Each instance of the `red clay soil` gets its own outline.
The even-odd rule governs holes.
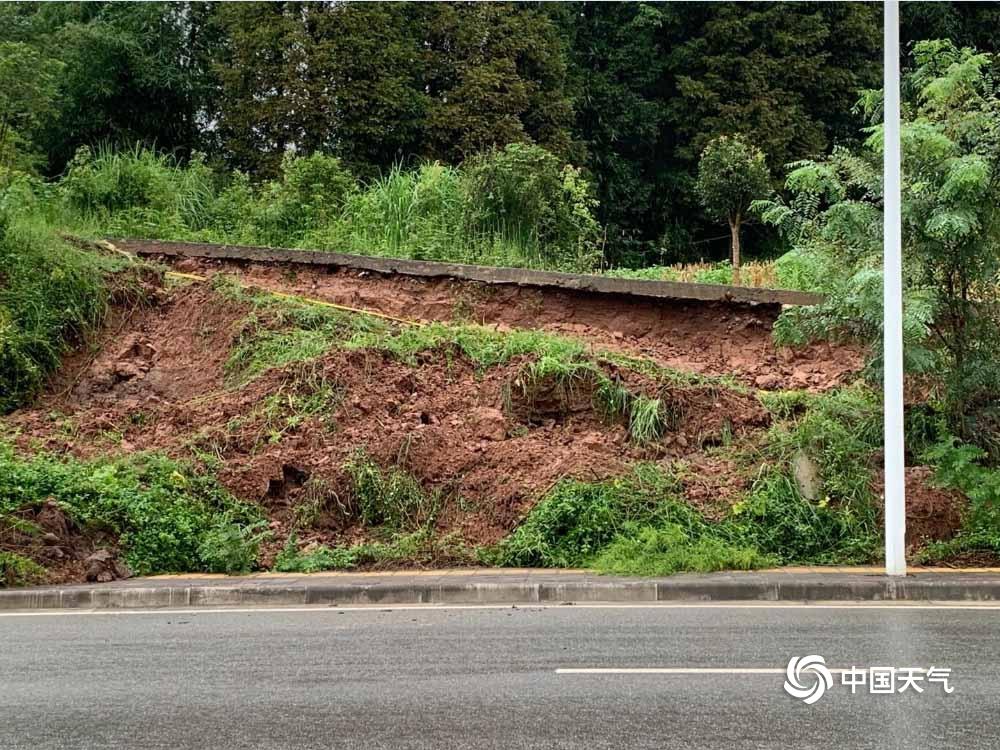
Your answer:
[[[907,547],[909,551],[920,550],[928,541],[947,541],[954,537],[961,525],[963,511],[968,503],[966,497],[959,492],[935,486],[932,467],[915,466],[905,468],[906,494],[906,531]],[[884,490],[884,473],[880,468],[873,478],[873,491],[877,497],[882,497]]]
[[[535,328],[576,337],[595,347],[647,358],[659,364],[684,371],[714,376],[729,375],[760,389],[828,390],[851,380],[864,364],[864,353],[859,347],[824,343],[794,349],[776,348],[770,335],[777,308],[717,303],[677,303],[650,299],[513,286],[497,286],[446,279],[423,279],[345,270],[238,263],[214,260],[183,259],[174,263],[175,270],[209,276],[218,272],[235,275],[242,283],[422,321],[467,321],[507,328]]]
[[[399,465],[447,500],[437,522],[440,533],[456,533],[469,545],[489,544],[505,536],[546,490],[563,477],[597,480],[621,474],[637,459],[670,462],[681,457],[697,468],[705,445],[719,444],[724,432],[739,437],[766,427],[770,418],[754,397],[717,386],[664,387],[631,371],[609,367],[605,373],[633,390],[663,399],[677,419],[665,441],[653,447],[640,447],[628,440],[624,425],[608,422],[595,412],[588,383],[567,394],[551,384],[536,384],[529,399],[514,387],[526,361],[516,360],[483,372],[454,352],[428,352],[415,368],[375,351],[333,352],[316,361],[272,369],[242,388],[227,386],[224,365],[247,309],[198,283],[176,289],[155,306],[137,309],[111,321],[95,357],[81,352],[70,358],[39,402],[5,418],[7,429],[17,431],[17,447],[87,457],[154,450],[188,460],[209,453],[219,459],[218,478],[235,496],[264,505],[276,537],[271,554],[289,533],[295,507],[305,499],[319,499],[326,510],[303,540],[335,543],[358,536],[338,511],[338,500],[350,494],[343,466],[360,446],[381,466]],[[285,398],[308,394],[322,385],[335,394],[327,412],[290,427],[281,411]],[[79,580],[79,569],[57,565],[56,578]],[[268,414],[262,404],[277,393],[276,413]],[[414,309],[392,308],[391,312],[415,314]]]

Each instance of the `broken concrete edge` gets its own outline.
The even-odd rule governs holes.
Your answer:
[[[489,284],[547,287],[582,292],[648,297],[662,299],[756,305],[805,306],[818,304],[824,300],[822,295],[800,291],[622,278],[592,274],[583,274],[402,259],[314,250],[298,250],[252,246],[154,241],[125,238],[108,240],[120,249],[140,255],[201,258],[268,263],[294,263],[337,267],[381,273],[425,277],[446,277]]]
[[[334,606],[428,604],[504,604],[707,602],[761,601],[780,602],[950,601],[981,602],[1000,600],[1000,579],[952,581],[932,581],[871,576],[842,580],[778,580],[698,579],[567,582],[540,582],[404,583],[382,582],[370,584],[325,582],[309,582],[275,585],[249,581],[231,585],[133,586],[75,586],[0,590],[0,610],[90,609],[94,610],[248,606]]]

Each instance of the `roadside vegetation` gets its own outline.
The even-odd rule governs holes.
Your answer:
[[[851,341],[872,354],[856,383],[821,393],[767,390],[679,372],[564,336],[457,322],[407,324],[262,292],[216,274],[211,292],[240,314],[227,345],[221,391],[240,400],[238,412],[147,452],[131,450],[124,434],[150,427],[139,407],[98,434],[109,455],[87,457],[56,416],[44,439],[10,430],[0,448],[0,580],[11,585],[43,580],[68,549],[111,550],[131,572],[275,570],[296,571],[440,563],[592,567],[605,572],[644,574],[875,561],[880,549],[881,92],[863,89],[877,83],[878,13],[861,5],[773,7],[636,5],[581,6],[579,14],[531,6],[316,5],[306,9],[212,5],[177,14],[164,5],[66,5],[44,11],[13,4],[0,14],[0,414],[31,410],[68,353],[91,348],[111,313],[135,311],[164,292],[162,270],[79,242],[111,236],[324,249],[363,254],[618,275],[633,278],[779,287],[823,293],[822,305],[785,310],[772,329],[780,347]],[[903,132],[908,466],[928,473],[930,490],[961,499],[961,519],[943,534],[913,541],[920,562],[1000,558],[1000,320],[1000,121],[994,56],[963,44],[982,40],[978,11],[945,4],[937,11],[910,9],[909,36],[929,36],[938,12],[965,42],[919,41],[908,51]],[[621,437],[612,472],[564,476],[494,511],[489,543],[464,537],[456,517],[482,511],[472,499],[419,473],[402,447],[393,455],[361,442],[314,476],[278,463],[263,504],[245,503],[224,487],[244,479],[227,464],[228,450],[249,461],[309,436],[331,451],[345,404],[362,413],[335,368],[351,353],[376,358],[375,368],[440,368],[448,385],[466,368],[480,384],[500,377],[499,439],[520,440],[580,418],[603,441]],[[260,70],[262,50],[285,56],[286,46],[344,85],[342,107],[317,93],[297,62]],[[689,437],[680,426],[697,404],[719,413],[761,410],[760,421],[740,431],[721,417]],[[387,34],[377,65],[389,82],[377,87],[353,57],[370,48],[367,27]],[[714,505],[690,494],[692,481],[732,474],[734,486]],[[475,40],[488,30],[507,42],[484,52]],[[830,81],[829,97],[813,97],[801,82]],[[497,448],[477,433],[468,436],[482,455]],[[197,36],[206,46],[189,60],[185,42]],[[326,36],[343,41],[334,52],[316,42]],[[773,41],[801,39],[793,52]],[[148,27],[163,31],[152,47]],[[829,35],[846,23],[852,35]]]
[[[59,561],[46,553],[60,544],[60,555],[69,555],[74,539],[102,540],[119,549],[130,571],[138,575],[169,572],[248,572],[254,565],[265,524],[257,507],[235,501],[213,478],[160,456],[151,455],[85,462],[64,459],[42,452],[30,457],[19,457],[8,445],[0,444],[0,583],[11,585],[43,581],[46,572],[38,561]]]

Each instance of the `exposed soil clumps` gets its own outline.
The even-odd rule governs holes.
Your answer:
[[[863,353],[858,347],[823,343],[794,349],[775,348],[770,332],[778,311],[771,307],[716,303],[676,302],[510,286],[497,287],[448,279],[421,279],[333,269],[295,268],[186,258],[180,261],[186,273],[210,274],[219,273],[236,274],[243,283],[412,319],[446,321],[461,320],[507,328],[537,328],[581,338],[598,348],[644,357],[665,366],[706,375],[731,375],[751,386],[766,389],[826,390],[849,381],[863,366]]]

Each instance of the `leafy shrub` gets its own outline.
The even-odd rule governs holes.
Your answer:
[[[878,543],[877,519],[873,505],[858,507],[832,503],[827,496],[815,502],[802,497],[794,481],[782,472],[770,469],[755,481],[746,499],[734,505],[729,521],[733,538],[785,564],[845,564],[869,562],[876,554]]]
[[[561,166],[557,158],[539,146],[515,143],[503,149],[475,157],[464,166],[465,183],[465,223],[469,234],[499,236],[516,244],[526,256],[534,255],[548,267],[582,270],[594,268],[602,258],[597,247],[599,227],[592,214],[596,201],[591,197],[589,186],[576,168]]]
[[[18,458],[9,446],[0,446],[0,519],[52,496],[72,521],[82,528],[111,533],[118,541],[129,567],[139,575],[168,572],[240,572],[250,567],[261,539],[259,510],[236,501],[209,476],[194,474],[182,465],[160,456],[140,455],[125,459],[84,462],[73,460],[61,461],[43,454],[29,458]]]
[[[44,578],[45,570],[35,562],[21,555],[11,552],[0,550],[0,586],[21,586],[39,582]]]
[[[773,428],[769,436],[769,453],[785,462],[801,451],[817,463],[824,493],[837,503],[865,506],[873,503],[870,485],[873,458],[882,447],[882,424],[881,405],[877,394],[869,388],[861,385],[815,396],[806,395],[799,397],[801,413],[789,415]]]
[[[983,466],[987,454],[977,446],[959,443],[954,436],[946,436],[939,443],[928,450],[922,458],[936,467],[935,479],[941,486],[959,490],[968,498],[968,505],[963,516],[961,529],[953,539],[930,545],[922,554],[922,561],[930,562],[969,552],[985,552],[1000,557],[1000,471]]]
[[[733,519],[738,537],[787,563],[867,562],[877,549],[879,534],[877,504],[871,488],[873,462],[882,445],[881,409],[877,394],[861,385],[816,396],[802,393],[770,394],[763,401],[780,421],[769,431],[767,451],[771,464],[755,480],[746,498],[733,507]],[[791,464],[799,456],[804,456],[817,465],[821,496],[812,500],[803,497],[792,475]]]
[[[221,571],[230,574],[249,572],[255,565],[260,543],[269,535],[266,522],[262,520],[248,524],[231,523],[223,520],[205,531],[197,549],[198,556],[205,568],[210,571]]]
[[[266,183],[252,204],[253,230],[254,243],[277,246],[296,246],[310,233],[326,226],[339,216],[350,195],[356,191],[357,185],[353,177],[337,158],[319,153],[299,157],[289,152],[283,157],[281,180]]]

